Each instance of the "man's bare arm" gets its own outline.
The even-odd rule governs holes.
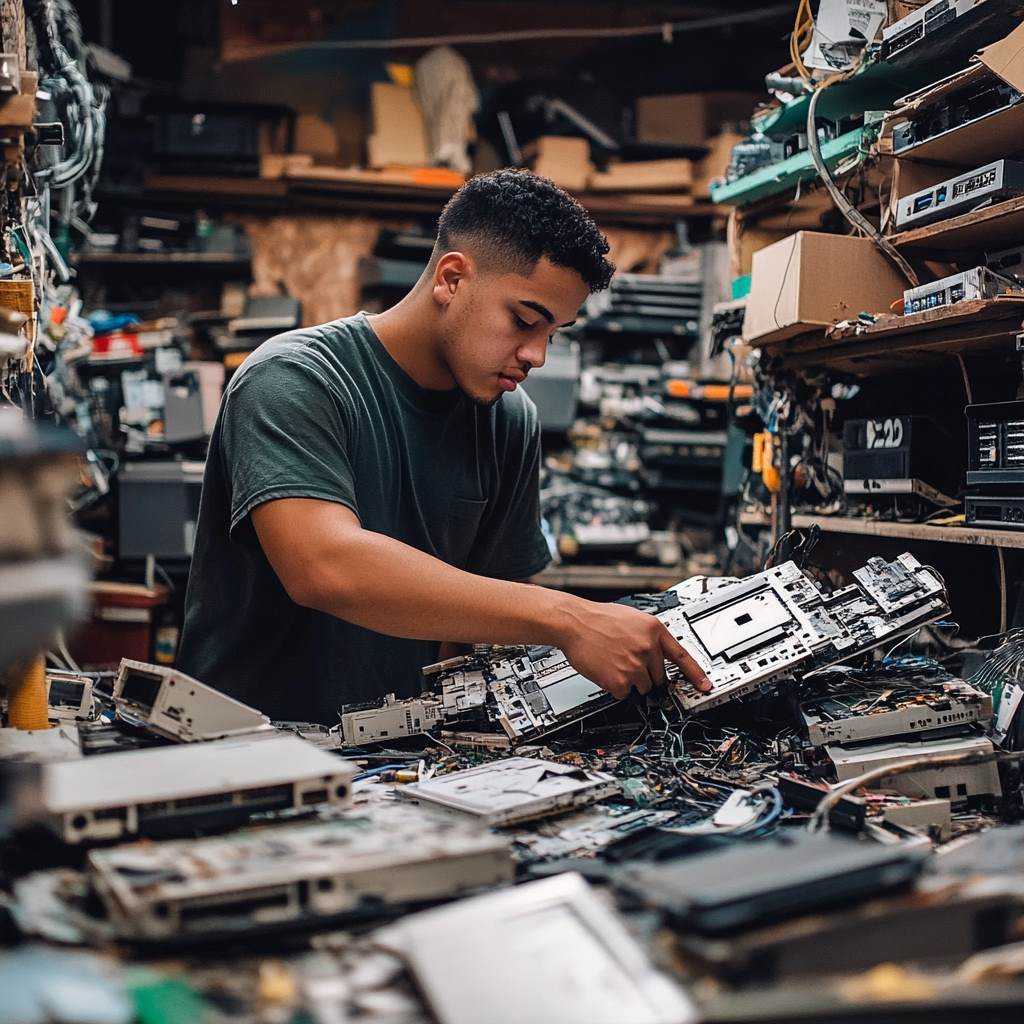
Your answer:
[[[437,659],[439,662],[472,653],[473,648],[472,644],[447,641],[441,641]],[[530,584],[529,580],[524,579],[517,581],[526,584]]]
[[[562,648],[576,669],[618,697],[625,697],[633,686],[642,693],[665,681],[664,659],[677,663],[685,676],[700,688],[710,688],[705,675],[657,618],[621,605],[590,602],[574,596],[526,584],[495,580],[464,572],[395,539],[363,529],[353,511],[334,502],[290,497],[265,503],[251,513],[258,539],[273,569],[293,601],[386,635],[461,643],[548,644]]]

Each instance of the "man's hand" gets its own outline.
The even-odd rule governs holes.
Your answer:
[[[567,628],[560,645],[570,662],[580,673],[620,699],[626,698],[633,688],[643,695],[666,682],[665,660],[674,663],[689,682],[701,693],[711,692],[711,683],[702,669],[655,616],[624,605],[587,602],[572,605]]]

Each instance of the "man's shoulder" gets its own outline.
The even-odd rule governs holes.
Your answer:
[[[319,325],[300,328],[270,338],[248,356],[233,376],[228,389],[234,392],[245,380],[251,384],[258,380],[270,383],[315,375],[325,382],[330,381],[354,358],[359,358],[357,341],[362,337],[363,325],[360,317],[347,317]]]

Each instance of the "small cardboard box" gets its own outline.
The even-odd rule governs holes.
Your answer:
[[[890,312],[890,305],[901,297],[908,284],[870,239],[800,231],[754,253],[751,286],[746,308],[743,340],[756,346],[768,345],[857,316],[862,310],[875,314]]]
[[[704,146],[707,138],[716,133],[723,124],[741,122],[749,119],[759,98],[753,94],[738,92],[716,92],[661,95],[638,97],[635,102],[637,141],[643,143],[684,146]]]
[[[333,124],[313,113],[304,113],[297,116],[295,124],[294,144],[295,152],[325,159],[334,159],[338,152],[338,138]]]
[[[523,154],[536,174],[548,178],[556,184],[572,191],[583,191],[594,169],[590,159],[590,148],[586,139],[573,137],[541,136],[524,148]]]
[[[888,12],[887,24],[891,25],[900,20],[908,16],[930,0],[888,0],[887,6]]]
[[[275,179],[284,177],[289,174],[308,169],[313,166],[314,160],[313,155],[301,153],[285,154],[263,153],[260,157],[260,178]]]
[[[692,161],[685,159],[665,159],[611,164],[605,172],[596,172],[590,176],[589,188],[594,191],[686,191],[692,187],[694,178]]]
[[[373,168],[395,165],[412,166],[430,166],[425,120],[416,95],[413,89],[386,82],[374,82],[371,87],[371,107],[373,132],[367,139],[368,165]]]
[[[33,124],[36,114],[36,98],[38,82],[38,74],[34,72],[20,72],[20,93],[10,95],[0,101],[0,126],[26,128]]]

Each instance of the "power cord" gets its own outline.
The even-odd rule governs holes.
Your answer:
[[[865,234],[901,272],[912,286],[918,286],[920,282],[916,273],[909,263],[848,199],[836,184],[822,156],[820,142],[817,135],[816,116],[817,105],[824,90],[839,81],[844,80],[855,72],[851,71],[844,75],[831,79],[819,86],[810,97],[807,115],[807,147],[822,182],[831,195],[836,206],[852,226]]]

